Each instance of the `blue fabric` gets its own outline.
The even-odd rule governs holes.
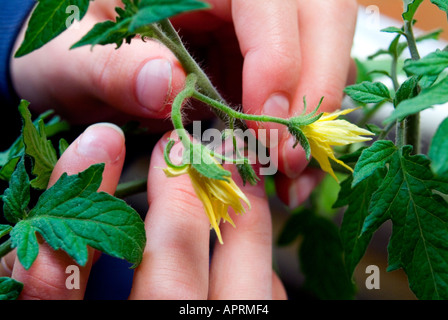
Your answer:
[[[16,107],[18,104],[18,98],[13,88],[10,75],[10,59],[15,41],[20,30],[28,15],[36,2],[33,0],[0,0],[2,10],[0,12],[0,97],[2,105],[12,105]]]

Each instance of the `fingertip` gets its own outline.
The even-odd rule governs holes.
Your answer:
[[[104,163],[105,167],[103,175],[103,179],[100,190],[113,194],[118,183],[125,156],[125,138],[122,130],[116,125],[109,123],[98,123],[88,127],[64,152],[58,161],[53,171],[49,182],[49,186],[55,183],[58,178],[64,173],[71,175],[85,170],[93,164]]]
[[[291,209],[294,209],[304,203],[309,197],[313,191],[318,185],[321,181],[325,175],[325,173],[319,169],[307,167],[302,173],[299,177],[292,179],[285,175],[280,173],[275,176],[275,183],[278,197]]]

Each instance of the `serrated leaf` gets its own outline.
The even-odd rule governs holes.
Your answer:
[[[23,139],[20,135],[13,143],[10,148],[0,153],[0,179],[7,181],[9,180],[17,164],[20,159],[24,154],[24,148]],[[66,121],[62,121],[59,117],[55,116],[45,124],[45,132],[47,137],[51,137],[64,131],[67,131],[70,127]],[[40,120],[45,121],[53,112],[51,110],[39,115],[33,122],[33,125],[38,129]]]
[[[439,7],[440,10],[444,11],[447,15],[448,17],[448,1],[446,0],[431,0],[431,4],[432,3]]]
[[[419,112],[432,107],[435,105],[442,104],[448,102],[448,77],[444,78],[432,86],[428,88],[421,91],[418,95],[413,98],[406,100],[402,101],[391,114],[389,117],[384,120],[384,123],[389,123],[395,121],[401,121],[408,116]]]
[[[76,18],[82,19],[87,11],[90,0],[38,0],[38,3],[32,14],[26,31],[24,40],[23,42],[15,54],[15,57],[21,57],[41,47],[53,39],[67,29],[70,25],[70,21],[68,21],[71,15]],[[77,8],[77,12],[75,14],[68,8]]]
[[[397,91],[394,98],[394,106],[397,106],[400,102],[414,97],[417,93],[416,89],[417,89],[419,82],[419,77],[417,76],[412,76],[404,81],[400,86]]]
[[[441,176],[448,176],[448,138],[448,117],[440,124],[431,142],[430,149],[429,147],[428,155],[431,160],[431,165],[432,169],[436,175]]]
[[[33,124],[30,111],[28,110],[29,102],[22,100],[19,106],[19,110],[23,120],[22,136],[25,147],[25,153],[33,158],[33,166],[32,173],[37,177],[31,181],[32,187],[39,189],[44,189],[47,187],[50,176],[57,161],[56,151],[51,143],[47,138],[45,131],[45,126],[43,120],[41,119],[38,124],[39,126],[37,130]]]
[[[412,148],[406,145],[398,152],[394,153],[388,162],[389,166],[386,176],[378,189],[372,196],[369,210],[370,214],[365,220],[362,232],[372,232],[388,219],[392,220],[393,229],[388,249],[389,253],[389,271],[402,267],[408,276],[410,287],[419,299],[448,299],[448,293],[448,240],[448,204],[435,191],[443,193],[448,190],[447,181],[436,180],[430,169],[430,160],[423,155],[410,155]]]
[[[3,195],[2,199],[4,203],[3,208],[4,215],[7,221],[14,224],[21,220],[25,218],[27,214],[27,210],[26,210],[30,200],[30,183],[28,175],[25,167],[24,158],[22,157],[21,161],[19,161],[15,170],[10,179],[9,186],[5,191]]]
[[[9,277],[0,277],[0,300],[16,300],[19,296],[21,292],[23,289],[23,284],[20,282]]]
[[[376,191],[381,183],[384,176],[384,171],[382,167],[373,174],[359,183],[352,189],[352,183],[353,177],[351,176],[342,182],[340,191],[338,196],[338,200],[335,202],[334,207],[340,207],[347,206],[343,218],[340,230],[340,234],[345,254],[344,259],[349,275],[352,276],[355,269],[361,259],[364,255],[371,240],[373,232],[366,232],[361,235],[363,223],[369,212],[368,211],[372,194]]]
[[[205,9],[211,7],[206,3],[201,1],[195,0],[141,0],[138,6],[139,8],[138,12],[133,17],[129,29],[131,32],[135,32],[137,29],[149,24],[177,15],[181,13],[196,10]]]
[[[423,1],[424,0],[404,0],[404,11],[402,15],[405,21],[412,21],[417,10]]]
[[[123,41],[127,38],[132,37],[135,35],[128,32],[128,27],[132,19],[129,18],[119,22],[114,22],[110,20],[98,23],[80,40],[73,45],[70,49],[74,49],[82,46],[89,45],[93,46],[97,45],[116,44],[118,49],[122,45]]]
[[[432,52],[424,57],[418,60],[406,60],[404,66],[404,70],[409,73],[416,75],[425,75],[429,76],[434,75],[439,75],[442,71],[448,67],[448,51],[443,51],[437,50],[439,51]]]
[[[30,268],[38,254],[38,245],[36,237],[36,232],[40,233],[46,242],[55,250],[61,249],[65,251],[80,265],[85,265],[88,257],[87,246],[91,246],[112,256],[127,260],[136,266],[140,263],[146,240],[144,225],[139,215],[123,201],[103,192],[97,192],[102,180],[103,164],[94,165],[77,175],[69,176],[65,174],[50,188],[41,195],[36,205],[29,213],[27,219],[23,220],[16,224],[10,234],[13,247],[17,247],[17,254],[20,261],[26,269]]]
[[[359,84],[352,85],[345,88],[344,92],[354,100],[364,103],[378,103],[387,100],[391,99],[389,90],[383,83],[379,82],[370,82],[366,81]]]
[[[363,150],[359,159],[355,166],[353,174],[353,178],[352,187],[355,187],[359,183],[373,174],[377,170],[384,167],[385,165],[398,150],[392,141],[386,140],[378,140],[373,143],[369,148]]]

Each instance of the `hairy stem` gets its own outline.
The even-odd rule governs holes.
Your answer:
[[[252,121],[267,122],[272,122],[282,124],[288,126],[290,121],[287,119],[269,116],[267,115],[258,115],[246,114],[235,110],[230,107],[203,94],[199,92],[195,91],[192,97],[207,104],[213,108],[221,111],[225,113],[229,116],[236,119]]]
[[[419,112],[406,118],[405,123],[405,143],[413,146],[413,153],[420,153],[420,117]],[[406,37],[408,46],[411,56],[412,60],[419,60],[420,58],[414,35],[411,21],[405,21],[404,26],[404,30]]]

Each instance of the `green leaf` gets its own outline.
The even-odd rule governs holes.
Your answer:
[[[23,42],[15,54],[15,57],[21,57],[41,47],[53,39],[67,29],[72,21],[70,17],[74,17],[79,20],[83,18],[88,9],[90,0],[38,0],[38,3],[32,14],[26,31],[24,40]],[[73,12],[70,8],[77,8],[77,11]]]
[[[406,35],[405,34],[402,28],[398,28],[393,26],[389,27],[379,30],[382,32],[391,33],[397,33],[402,35]]]
[[[400,86],[397,91],[394,98],[394,106],[397,106],[400,102],[414,97],[417,93],[417,89],[419,82],[419,77],[417,76],[412,76],[404,81]]]
[[[102,180],[103,164],[94,165],[77,175],[69,176],[65,174],[50,188],[41,195],[36,205],[29,213],[27,219],[21,221],[16,224],[10,234],[12,242],[12,246],[17,248],[17,255],[24,268],[29,269],[37,256],[39,250],[35,232],[40,233],[46,242],[55,250],[61,249],[65,251],[80,265],[85,265],[88,258],[87,246],[91,246],[112,256],[127,260],[136,266],[140,263],[145,245],[146,239],[144,225],[139,215],[123,201],[103,192],[97,192]]]
[[[196,10],[205,9],[210,7],[207,3],[196,0],[141,0],[138,5],[139,9],[137,13],[133,16],[132,21],[129,27],[130,32],[136,32],[136,30],[146,25],[166,19],[184,12]]]
[[[361,235],[362,227],[365,219],[368,215],[368,211],[372,194],[376,191],[381,183],[384,176],[384,171],[382,167],[373,174],[359,183],[352,189],[352,183],[353,177],[349,177],[341,183],[341,188],[338,196],[338,200],[335,202],[334,207],[340,207],[347,206],[343,218],[340,230],[340,235],[344,250],[344,259],[347,269],[349,275],[352,276],[355,269],[361,259],[365,253],[373,235],[373,232],[366,232]]]
[[[5,218],[10,222],[14,224],[23,219],[27,217],[27,207],[29,203],[30,199],[30,183],[28,175],[25,166],[24,159],[23,156],[21,160],[17,165],[16,169],[12,175],[10,180],[9,187],[5,191],[2,199],[4,203],[3,210]]]
[[[405,21],[412,21],[417,10],[420,5],[423,1],[424,0],[404,0],[404,11],[402,15]]]
[[[363,150],[359,159],[355,166],[353,174],[353,179],[352,186],[353,188],[359,183],[373,174],[377,170],[385,167],[386,163],[390,161],[391,158],[398,150],[392,141],[386,140],[378,140],[373,143],[369,148]]]
[[[448,77],[445,78],[436,83],[432,86],[421,91],[420,94],[410,99],[402,101],[396,108],[389,117],[384,120],[384,123],[389,123],[395,121],[401,121],[408,116],[419,112],[432,107],[435,105],[442,104],[448,102]]]
[[[134,34],[128,32],[128,27],[131,20],[132,19],[128,18],[120,22],[106,21],[98,23],[80,40],[73,45],[70,49],[74,49],[82,46],[89,45],[93,46],[97,45],[116,44],[118,49],[120,47],[125,39],[129,38],[134,36]]]
[[[439,9],[445,12],[447,12],[446,13],[448,17],[448,1],[446,0],[431,0],[431,4],[432,3],[439,7]]]
[[[106,21],[96,24],[81,40],[74,44],[71,49],[87,45],[93,46],[97,45],[116,44],[119,48],[124,41],[129,42],[139,31],[139,29],[148,25],[187,11],[202,9],[210,7],[206,3],[196,0],[144,0],[137,2],[137,6],[130,1],[126,1],[124,9],[118,7],[116,10],[118,14],[116,21]],[[148,36],[148,30],[145,30],[145,36]]]
[[[211,155],[209,150],[203,145],[199,143],[195,143],[189,155],[190,158],[189,161],[183,163],[190,163],[194,169],[195,169],[202,175],[209,178],[214,179],[228,181],[228,177],[231,177],[231,173],[218,164],[215,160]],[[188,152],[185,153],[188,154]]]
[[[8,234],[12,229],[13,228],[9,225],[6,225],[0,224],[0,238]]]
[[[18,162],[25,152],[22,136],[19,136],[13,143],[10,148],[0,153],[0,179],[7,181],[9,181],[12,174]],[[47,137],[51,137],[69,129],[70,127],[66,121],[62,121],[59,116],[55,116],[45,124],[45,132]],[[50,110],[40,115],[33,121],[33,125],[38,129],[40,120],[44,121],[54,112]]]
[[[383,83],[379,82],[370,82],[366,81],[359,84],[352,85],[345,88],[344,92],[348,95],[354,100],[364,103],[378,103],[387,100],[391,99],[389,90]]]
[[[448,176],[448,138],[448,117],[440,125],[432,139],[430,147],[428,153],[428,155],[431,160],[431,166],[434,173],[439,176]]]
[[[15,300],[18,298],[20,294],[23,289],[23,284],[11,278],[7,277],[0,277],[0,300]]]
[[[448,299],[448,275],[446,271],[448,267],[448,204],[437,193],[445,193],[448,189],[448,182],[435,178],[430,168],[430,160],[423,155],[410,155],[413,147],[405,146],[400,151],[394,153],[388,162],[389,166],[386,176],[378,189],[372,196],[369,210],[370,214],[365,220],[362,232],[372,232],[388,219],[392,220],[393,229],[388,249],[389,253],[389,263],[388,272],[402,267],[408,276],[410,287],[419,299]]]
[[[419,60],[406,60],[404,66],[404,70],[409,73],[416,75],[439,75],[442,71],[448,67],[448,51],[442,51],[438,50],[438,51],[433,52],[424,57]]]
[[[299,256],[301,269],[305,277],[304,288],[309,289],[318,299],[352,299],[354,296],[354,286],[347,271],[343,258],[343,250],[337,226],[330,220],[313,214],[309,214],[305,223],[304,230],[304,237],[299,249]]]
[[[32,173],[37,177],[31,181],[31,186],[38,189],[46,189],[50,176],[57,161],[56,151],[51,143],[47,138],[45,131],[45,126],[42,119],[38,122],[39,128],[37,129],[33,124],[30,111],[28,110],[29,102],[22,100],[19,106],[19,110],[23,120],[22,136],[25,147],[25,153],[33,158],[33,166]]]
[[[62,156],[62,155],[69,146],[69,144],[65,139],[61,138],[59,141],[59,155]]]

